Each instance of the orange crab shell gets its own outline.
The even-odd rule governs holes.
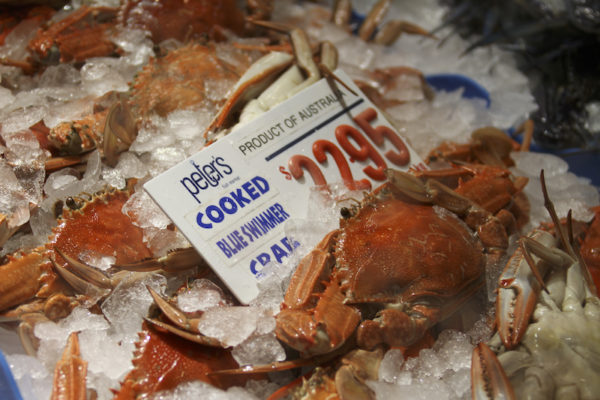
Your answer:
[[[138,398],[139,396],[148,395],[159,391],[172,389],[181,383],[198,380],[211,384],[220,388],[227,388],[231,386],[243,386],[248,378],[244,376],[221,377],[208,375],[212,371],[237,368],[238,364],[233,358],[230,351],[226,349],[203,346],[195,344],[170,333],[162,332],[150,328],[147,323],[143,323],[133,361],[134,368],[126,377],[114,400],[122,400]]]
[[[86,254],[115,257],[115,263],[123,264],[135,262],[153,256],[143,240],[143,230],[133,224],[130,218],[121,211],[133,190],[132,184],[124,190],[115,190],[94,196],[92,200],[85,201],[78,210],[65,210],[53,232],[49,242],[44,246],[33,250],[26,254],[7,257],[8,262],[0,267],[0,272],[5,279],[0,280],[0,311],[21,305],[35,298],[46,299],[57,293],[72,294],[72,290],[56,273],[50,261],[51,259],[69,270],[68,264],[54,249],[58,249],[77,260]]]
[[[150,31],[153,42],[158,43],[171,38],[184,42],[192,39],[196,39],[202,35],[211,34],[216,26],[232,29],[236,34],[242,34],[244,26],[244,14],[236,5],[234,0],[223,0],[219,1],[207,0],[165,0],[161,1],[139,0],[127,1],[120,11],[119,18],[124,26]]]
[[[143,240],[143,229],[133,224],[130,218],[122,212],[123,206],[130,196],[133,190],[131,186],[126,189],[108,192],[94,197],[94,199],[86,202],[77,210],[66,210],[54,231],[54,236],[47,246],[50,250],[57,248],[76,259],[80,258],[80,254],[87,252],[115,257],[115,264],[126,264],[153,256]],[[55,261],[60,262],[67,268],[67,263],[58,254],[54,254]]]
[[[45,29],[40,28],[34,38],[30,41],[28,48],[42,63],[71,62],[81,62],[89,58],[109,55],[116,52],[117,48],[109,39],[109,32],[112,28],[116,19],[116,9],[108,7],[89,7],[84,5],[64,19],[51,24]],[[58,56],[58,60],[54,58]]]
[[[436,207],[408,203],[394,199],[386,199],[382,201],[371,202],[361,208],[356,216],[342,222],[342,227],[335,252],[339,277],[349,303],[394,302],[412,302],[422,296],[451,297],[457,295],[468,285],[481,276],[485,262],[482,244],[455,215]]]
[[[154,112],[163,117],[173,111],[199,105],[204,101],[214,102],[210,86],[216,82],[221,86],[230,81],[231,88],[251,63],[252,59],[248,54],[231,47],[229,55],[235,59],[235,64],[227,62],[219,56],[216,46],[205,46],[197,44],[192,44],[172,51],[162,58],[152,59],[137,76],[132,86],[132,94],[129,102],[136,116],[147,116]],[[219,106],[224,99],[217,99],[214,105]]]

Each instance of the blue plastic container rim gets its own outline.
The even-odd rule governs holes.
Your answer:
[[[569,167],[569,171],[586,178],[590,179],[594,186],[600,187],[600,149],[588,149],[570,148],[557,150],[545,149],[533,143],[532,143],[529,149],[536,152],[552,154],[560,157],[568,163]],[[435,74],[425,76],[427,83],[437,91],[454,91],[463,87],[463,97],[468,98],[478,98],[486,101],[486,107],[490,106],[491,101],[489,93],[486,89],[477,82],[470,78],[459,74]],[[514,129],[508,129],[507,134],[520,142],[520,138],[513,136]]]
[[[2,351],[0,351],[0,392],[2,399],[11,400],[23,400],[18,388],[17,384],[12,374],[9,366]]]
[[[485,100],[487,108],[491,103],[491,99],[488,91],[476,81],[466,76],[458,74],[434,74],[425,76],[425,79],[429,85],[438,91],[446,91],[450,92],[462,88],[463,90],[462,96],[471,99],[480,99]]]

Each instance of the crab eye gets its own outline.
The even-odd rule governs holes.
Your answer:
[[[59,218],[62,214],[64,204],[62,200],[57,200],[59,201],[56,201],[53,207],[53,213],[55,218]]]
[[[78,202],[72,197],[68,197],[65,202],[66,205],[72,210],[77,210],[81,208],[82,206],[82,204]]]
[[[350,209],[346,207],[342,207],[340,210],[340,212],[341,216],[345,219],[351,217],[352,215],[352,213]]]

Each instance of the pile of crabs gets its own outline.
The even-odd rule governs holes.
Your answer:
[[[48,126],[44,119],[8,133],[6,118],[0,141],[1,167],[13,180],[12,203],[0,209],[0,308],[5,325],[17,331],[28,354],[40,352],[39,326],[60,321],[82,312],[110,322],[104,306],[121,287],[143,282],[143,290],[152,303],[140,321],[131,368],[113,388],[115,399],[146,397],[197,380],[222,389],[268,380],[271,398],[375,398],[373,385],[386,352],[395,351],[409,357],[434,344],[441,323],[463,331],[470,328],[466,314],[484,315],[492,335],[474,344],[471,368],[472,398],[517,398],[527,395],[543,398],[596,398],[599,392],[600,304],[595,287],[600,283],[600,217],[590,222],[558,217],[542,176],[543,198],[552,221],[528,230],[530,203],[524,191],[529,179],[511,173],[514,153],[527,150],[494,127],[475,129],[469,143],[442,143],[425,156],[430,170],[406,172],[388,169],[379,187],[341,205],[337,226],[295,261],[292,275],[282,280],[284,298],[263,319],[274,326],[263,331],[277,341],[283,353],[260,364],[240,365],[231,344],[204,327],[208,311],[181,307],[191,287],[201,286],[217,297],[198,300],[219,309],[218,313],[244,313],[249,307],[240,305],[169,221],[157,228],[132,211],[131,203],[145,199],[140,184],[189,155],[182,151],[169,160],[143,155],[144,144],[161,138],[151,136],[150,125],[201,105],[205,111],[199,134],[192,138],[181,132],[181,145],[195,152],[325,76],[331,79],[338,62],[335,47],[328,42],[312,43],[294,21],[269,21],[274,5],[252,0],[243,11],[232,1],[131,0],[117,8],[84,6],[59,12],[44,6],[8,13],[0,25],[0,45],[24,22],[37,28],[21,53],[0,60],[14,72],[3,75],[2,86],[16,93],[24,83],[61,64],[80,69],[92,57],[123,59],[131,49],[119,47],[122,32],[141,32],[154,57],[131,62],[131,81],[126,88],[97,94],[86,116]],[[407,101],[430,102],[434,95],[418,69],[401,67],[359,71],[355,82],[384,111]],[[71,333],[54,368],[52,399],[78,399],[99,395],[86,382],[87,369],[76,331]],[[374,40],[382,47],[405,32],[433,40],[424,28],[393,20],[372,35],[390,2],[379,1],[359,30],[360,40]],[[333,11],[317,11],[346,33],[351,4],[338,0]],[[52,219],[44,244],[26,239],[36,233],[38,219]],[[396,96],[407,81],[417,100],[399,100]],[[14,143],[28,143],[30,160],[13,154]],[[144,162],[152,166],[127,173],[124,167]],[[18,184],[33,181],[47,193]],[[489,281],[490,270],[503,270]],[[491,306],[486,293],[492,293],[496,304]]]

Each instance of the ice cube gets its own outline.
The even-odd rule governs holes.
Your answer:
[[[81,83],[81,78],[80,71],[70,64],[60,64],[56,65],[51,65],[46,67],[39,78],[39,87],[60,87],[68,85],[75,85]]]
[[[41,22],[34,19],[24,19],[5,37],[3,46],[0,46],[0,58],[3,58],[17,60],[23,60],[28,57],[27,46],[30,40],[35,36],[37,29]]]
[[[515,168],[519,171],[518,175],[538,178],[542,169],[545,171],[545,177],[547,178],[564,174],[568,171],[568,165],[566,161],[559,157],[551,154],[531,152],[512,152],[511,157],[515,162]]]
[[[82,118],[88,115],[92,114],[95,99],[91,96],[70,101],[53,104],[49,107],[47,114],[44,117],[43,121],[46,126],[52,128],[62,122],[74,121]]]
[[[427,382],[414,382],[410,385],[398,385],[385,382],[367,381],[368,386],[375,392],[376,399],[397,399],[426,400],[434,399],[439,400],[447,400],[452,399],[447,391],[441,390],[440,384],[430,380],[425,381]]]
[[[10,368],[12,374],[18,386],[20,394],[23,400],[34,400],[50,398],[53,384],[53,376],[37,358],[31,356],[20,354],[6,355],[6,360]]]
[[[379,370],[379,380],[390,383],[394,383],[396,382],[401,371],[401,368],[404,362],[404,357],[400,349],[389,349],[385,354],[381,362]]]
[[[2,109],[8,106],[13,102],[15,98],[9,89],[2,87],[0,87],[0,109]]]
[[[208,310],[202,315],[198,323],[198,330],[204,335],[216,338],[222,342],[227,346],[237,346],[245,340],[257,329],[257,324],[265,312],[259,308],[249,306],[247,307],[238,306],[234,307],[215,307]],[[230,329],[233,325],[237,329]]]
[[[1,132],[3,136],[7,133],[11,133],[25,130],[32,126],[44,118],[48,111],[48,107],[45,105],[33,105],[20,108],[8,113],[4,116],[1,128],[2,128]]]
[[[180,309],[185,312],[204,311],[216,306],[230,305],[225,297],[221,288],[211,281],[206,279],[196,279],[190,286],[188,290],[182,293],[177,296],[177,304]]]
[[[126,91],[129,89],[127,79],[120,74],[118,70],[112,67],[114,60],[100,58],[88,60],[81,70],[82,89],[88,93],[97,97],[98,97],[112,90],[119,91]]]
[[[273,332],[268,334],[253,335],[232,349],[232,354],[236,361],[241,365],[262,365],[285,360],[286,356],[285,351]]]
[[[233,387],[225,391],[217,388],[207,383],[200,381],[193,381],[178,385],[175,389],[158,392],[149,396],[149,400],[182,400],[195,399],[218,400],[258,400],[255,396],[243,388],[237,387]]]
[[[166,285],[166,278],[160,274],[155,274],[131,273],[117,285],[110,295],[103,303],[101,307],[106,319],[111,322],[115,330],[119,332],[135,334],[140,329],[143,319],[146,315],[151,304],[153,304],[153,300],[146,286],[149,286],[159,293],[164,293],[164,289]]]
[[[171,221],[144,190],[139,190],[132,195],[123,206],[122,211],[132,219],[133,223],[143,228],[152,227],[162,229],[166,228],[171,222]]]

